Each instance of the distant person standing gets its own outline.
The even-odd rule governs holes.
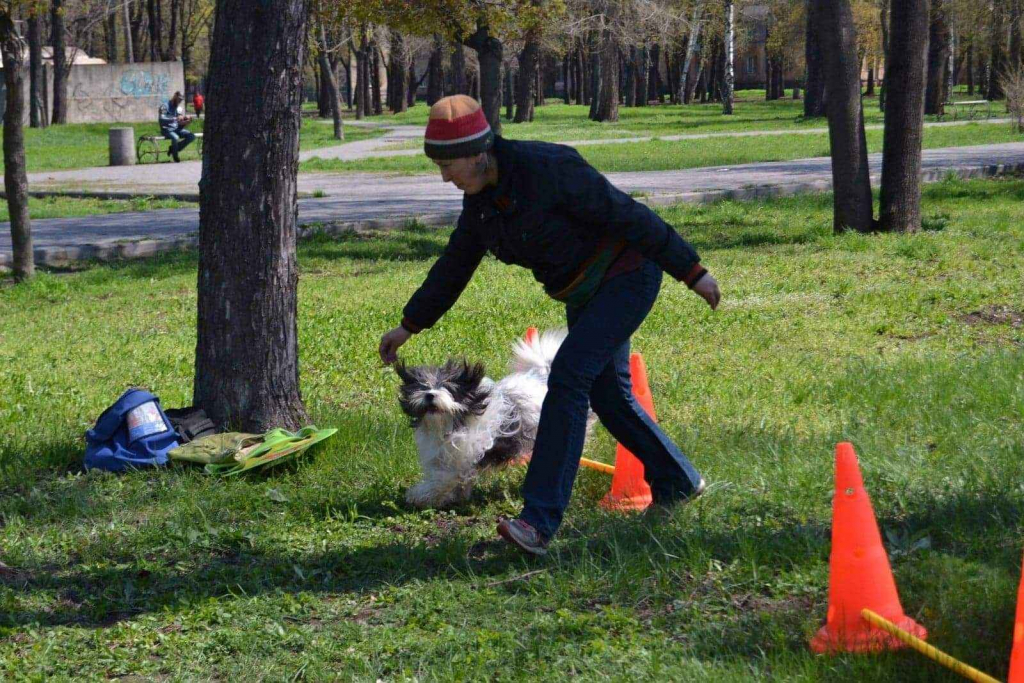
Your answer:
[[[193,104],[195,113],[197,117],[201,117],[204,109],[204,103],[205,103],[203,95],[197,92],[193,97]]]
[[[181,109],[184,99],[180,92],[175,92],[170,100],[160,105],[158,119],[161,131],[165,138],[171,140],[169,152],[175,162],[180,162],[179,153],[197,137],[185,127],[192,121],[192,117],[182,113]]]

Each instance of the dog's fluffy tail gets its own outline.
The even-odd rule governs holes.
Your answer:
[[[569,332],[564,328],[543,331],[531,340],[520,340],[515,344],[512,365],[512,371],[517,373],[535,371],[547,376],[550,371],[551,365],[561,345]]]

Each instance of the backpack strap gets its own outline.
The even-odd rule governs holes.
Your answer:
[[[204,410],[192,407],[186,407],[177,409],[169,409],[165,411],[182,442],[186,443],[200,438],[218,433],[216,426],[208,417]]]

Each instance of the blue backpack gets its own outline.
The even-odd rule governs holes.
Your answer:
[[[166,465],[168,461],[168,451],[178,447],[177,434],[155,395],[142,389],[133,388],[128,390],[111,406],[102,413],[93,429],[86,432],[85,468],[118,472],[131,469]]]

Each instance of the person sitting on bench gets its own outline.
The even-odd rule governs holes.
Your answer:
[[[180,162],[179,153],[193,141],[196,136],[186,128],[193,118],[182,113],[179,109],[183,101],[183,95],[179,92],[175,92],[170,100],[160,105],[159,112],[159,124],[163,136],[171,141],[169,152],[175,162]]]

